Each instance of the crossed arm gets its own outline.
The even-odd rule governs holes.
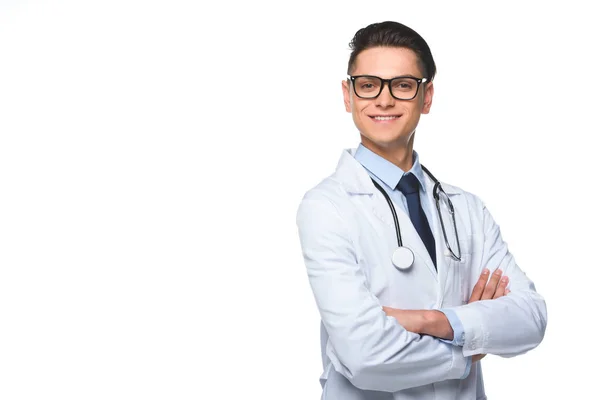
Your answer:
[[[319,193],[310,193],[303,200],[298,210],[297,221],[304,258],[310,282],[323,324],[328,334],[325,351],[334,368],[357,388],[392,392],[440,381],[463,378],[468,374],[471,364],[487,354],[510,356],[524,353],[539,344],[545,330],[546,314],[544,301],[535,291],[533,284],[517,266],[500,236],[499,230],[485,209],[479,234],[485,237],[483,252],[486,256],[481,262],[510,276],[512,292],[507,296],[501,289],[507,282],[498,281],[496,277],[480,279],[479,289],[475,288],[469,304],[450,308],[463,326],[465,335],[462,345],[451,344],[439,338],[453,339],[454,334],[443,312],[428,310],[384,310],[379,300],[371,291],[364,271],[357,261],[356,246],[350,233],[357,231],[348,217],[352,211],[340,212],[337,205]]]
[[[443,312],[436,310],[409,310],[399,309],[383,306],[383,311],[389,316],[393,317],[407,330],[414,333],[427,335],[448,340],[452,340],[454,336],[454,332],[448,319]],[[471,294],[468,304],[478,301],[496,299],[506,295],[511,292],[507,287],[509,280],[507,276],[502,277],[502,271],[498,269],[490,276],[489,271],[486,267],[480,276]],[[472,357],[472,362],[476,362],[485,357],[485,354],[477,354]]]

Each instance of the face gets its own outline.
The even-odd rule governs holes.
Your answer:
[[[352,113],[354,122],[360,133],[362,144],[374,151],[388,152],[398,148],[412,148],[414,133],[421,115],[429,113],[433,95],[433,83],[421,83],[415,98],[411,100],[398,100],[392,97],[386,83],[381,93],[376,99],[362,99],[356,96],[352,87],[352,83],[345,80],[342,84],[346,111]],[[352,75],[372,75],[387,79],[399,76],[410,75],[419,78],[424,78],[418,58],[412,50],[404,48],[376,47],[362,51],[357,57]]]

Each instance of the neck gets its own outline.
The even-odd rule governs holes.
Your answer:
[[[361,141],[362,145],[378,155],[402,169],[405,172],[409,171],[412,167],[413,163],[413,147],[414,135],[412,135],[408,142],[397,144],[387,144],[383,146],[375,143],[364,136],[361,135]]]

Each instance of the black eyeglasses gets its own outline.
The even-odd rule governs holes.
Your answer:
[[[377,76],[365,75],[348,76],[351,81],[354,89],[354,93],[360,98],[367,99],[373,99],[378,97],[381,93],[386,82],[392,97],[399,100],[411,100],[415,98],[417,94],[420,84],[428,81],[428,78],[417,78],[410,76],[401,76],[388,79],[383,79]]]

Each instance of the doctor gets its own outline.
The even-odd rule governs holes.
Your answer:
[[[358,148],[343,151],[335,172],[305,194],[298,209],[297,222],[301,245],[310,283],[321,318],[321,335],[323,400],[414,399],[486,399],[480,360],[488,353],[510,358],[537,347],[544,336],[547,318],[545,301],[536,291],[533,283],[517,265],[488,210],[477,196],[445,183],[436,184],[437,180],[421,163],[413,147],[415,133],[421,114],[428,114],[432,104],[436,67],[428,45],[416,31],[396,22],[383,22],[370,25],[358,31],[352,40],[347,79],[341,82],[345,107],[352,117],[362,139]]]

